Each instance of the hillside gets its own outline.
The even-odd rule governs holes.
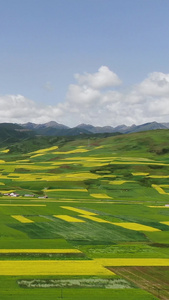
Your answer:
[[[18,142],[18,141],[33,137],[34,135],[35,137],[35,132],[31,131],[27,129],[23,129],[23,127],[17,124],[7,123],[1,123],[0,126],[0,146],[8,145],[12,143]]]
[[[169,136],[169,129],[161,130],[148,131],[144,132],[132,133],[126,134],[124,135],[116,133],[108,134],[79,135],[75,136],[60,136],[56,137],[46,136],[39,136],[28,138],[23,141],[19,141],[9,146],[11,152],[16,152],[25,153],[29,151],[34,151],[38,149],[45,148],[47,144],[48,146],[52,146],[56,144],[60,147],[67,145],[67,147],[72,147],[78,143],[81,145],[87,145],[88,148],[92,147],[92,145],[105,145],[108,150],[123,155],[124,153],[129,154],[129,153],[135,156],[141,154],[145,156],[152,157],[156,155],[161,156],[167,154],[169,151],[169,142],[168,144]]]

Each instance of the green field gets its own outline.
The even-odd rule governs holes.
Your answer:
[[[9,152],[4,148],[0,149],[0,300],[10,299],[15,300],[77,299],[106,300],[113,299],[120,300],[125,299],[136,300],[169,299],[169,154],[169,130],[158,130],[149,132],[108,137],[82,137],[47,140],[43,143],[37,141],[32,145],[32,139],[9,146]]]

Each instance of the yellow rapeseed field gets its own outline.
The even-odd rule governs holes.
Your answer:
[[[62,208],[77,212],[78,213],[85,215],[90,215],[88,216],[93,215],[98,215],[96,213],[92,213],[92,212],[81,209],[75,208],[76,207],[66,206],[61,206]]]
[[[80,217],[83,217],[91,220],[96,222],[103,223],[111,223],[111,222],[98,218],[93,216],[87,215],[80,215]]]
[[[64,165],[75,164],[77,163],[73,161],[69,161],[62,160],[55,162],[54,163],[53,161],[52,166],[57,166]]]
[[[112,164],[122,164],[126,165],[124,164],[129,165],[127,164],[136,165],[134,164],[139,165],[155,165],[162,166],[166,166],[169,164],[161,163],[156,163],[152,162],[154,163],[148,162],[134,161],[112,161]],[[161,178],[163,178],[162,176]]]
[[[131,223],[127,222],[121,223],[116,223],[112,222],[111,224],[115,225],[120,226],[127,229],[139,231],[162,231],[160,230],[159,229],[144,225],[136,223]]]
[[[3,163],[7,163],[3,160],[0,160],[0,163],[5,164]]]
[[[78,153],[82,153],[90,151],[89,150],[81,148],[77,148],[79,149],[69,150],[71,151],[60,152],[62,151],[58,152],[60,151],[54,152],[52,153],[55,154],[67,154]]]
[[[94,216],[86,215],[80,215],[80,216],[91,220],[96,222],[103,223],[108,223],[114,225],[120,226],[127,229],[138,231],[159,231],[161,230],[152,227],[136,223],[120,223],[108,221]]]
[[[34,158],[39,156],[43,156],[45,154],[43,153],[38,153],[40,154],[36,154],[29,157],[32,158]]]
[[[29,162],[29,159],[25,159],[21,160],[16,160],[15,163],[17,162],[20,163],[25,162],[23,163],[28,162]]]
[[[19,174],[21,173],[14,173],[16,174],[11,173],[8,175],[4,175],[0,174],[0,178],[4,179],[11,178],[12,178],[13,181],[81,181],[89,179],[95,179],[100,178],[100,175],[89,173],[91,172],[84,172],[82,173],[71,173],[57,174],[59,175],[53,174],[35,173],[25,173]],[[51,169],[48,167],[41,167],[45,169]],[[54,167],[55,166],[51,167],[54,168]],[[36,166],[35,169],[37,168]]]
[[[0,151],[2,153],[7,153],[11,150],[8,149],[7,149]]]
[[[127,181],[124,180],[113,180],[115,181],[110,181],[109,184],[117,185],[121,185],[127,182]],[[128,181],[128,182],[132,182],[130,181]]]
[[[47,253],[51,253],[55,254],[60,253],[58,254],[62,253],[64,254],[65,253],[83,253],[80,250],[76,249],[0,249],[0,254],[7,253],[36,253],[41,253],[39,254]]]
[[[104,266],[169,266],[169,259],[155,258],[109,258],[98,258],[100,259],[95,259],[96,262],[103,265]]]
[[[36,275],[40,276],[41,275],[71,275],[69,276],[78,275],[96,275],[100,276],[105,275],[114,275],[114,273],[103,267],[100,263],[95,260],[91,261],[83,260],[68,260],[64,261],[58,260],[39,260],[25,261],[27,260],[19,261],[14,261],[10,260],[8,261],[0,261],[0,275],[9,275],[13,276],[32,275],[30,276]]]
[[[153,184],[152,183],[152,187],[155,189],[157,189],[155,190],[159,192],[157,193],[163,194],[167,194],[159,185]]]
[[[159,222],[161,223],[169,226],[169,221],[162,221],[164,222]]]
[[[169,178],[169,175],[163,175],[165,176],[157,175],[149,175],[150,178]],[[165,165],[165,164],[164,163],[164,165]]]
[[[117,177],[117,175],[113,175],[105,174],[107,175],[103,175],[102,177],[115,178]]]
[[[161,206],[163,205],[159,206],[149,206],[147,207],[154,208],[169,208],[169,204],[168,206],[166,205]]]
[[[109,196],[106,194],[101,193],[103,194],[101,194],[97,193],[99,194],[93,193],[95,194],[91,194],[89,195],[95,198],[103,198],[104,200],[104,198],[108,199],[112,199],[113,198]]]
[[[61,219],[68,222],[80,223],[84,223],[85,221],[78,219],[77,218],[66,215],[54,215],[54,217]]]
[[[98,146],[94,148],[95,150],[98,149],[105,148],[105,146],[103,145],[99,146]]]
[[[98,258],[90,261],[84,260],[52,260],[47,260],[19,261],[21,260],[13,261],[0,261],[0,275],[22,276],[27,275],[39,275],[37,276],[44,275],[67,275],[71,276],[76,275],[95,275],[100,276],[109,275],[111,276],[115,274],[104,267],[117,266],[169,266],[169,259],[151,258]]]
[[[63,192],[61,191],[70,192],[68,191],[75,192],[88,192],[88,190],[86,189],[45,189],[45,192]]]
[[[33,152],[31,152],[31,154],[35,154],[48,152],[51,151],[58,149],[58,146],[52,146],[52,147],[38,150]]]
[[[3,194],[7,193],[8,194],[14,192],[16,190],[0,190],[0,193]]]
[[[65,175],[66,180],[67,179],[70,178],[70,180],[75,180],[73,179],[80,181],[78,180],[83,180],[81,181],[88,179],[96,179],[100,178],[100,175],[94,174],[95,173],[85,172],[81,172],[76,173],[69,173]]]
[[[149,175],[149,173],[141,172],[135,172],[131,174],[134,176],[145,176]]]
[[[35,222],[21,215],[12,215],[10,216],[17,220],[21,222],[22,223],[33,223]]]

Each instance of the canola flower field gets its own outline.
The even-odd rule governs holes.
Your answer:
[[[153,268],[161,268],[158,276],[169,283],[169,160],[167,156],[159,157],[154,155],[153,157],[144,152],[125,151],[119,153],[112,148],[112,141],[109,137],[107,140],[99,139],[94,143],[89,144],[88,140],[76,140],[62,146],[55,145],[19,155],[2,148],[0,152],[0,276],[0,300],[19,299],[37,300],[56,299],[60,297],[70,299],[118,299],[128,299],[149,300],[158,299],[159,293],[156,289],[150,293],[148,287],[140,287],[136,279],[131,286],[132,278],[126,278],[116,272],[116,268],[122,267]],[[114,288],[110,283],[110,288],[97,287],[93,282],[92,288],[85,288],[79,284],[76,288],[64,287],[50,288],[49,281],[59,279],[62,283],[66,280],[81,280],[85,279],[96,280],[118,280],[118,287]],[[39,280],[41,288],[32,289],[31,284],[26,289],[18,284],[23,280]],[[124,285],[124,278],[128,281],[128,285]],[[160,292],[167,287],[160,286]]]

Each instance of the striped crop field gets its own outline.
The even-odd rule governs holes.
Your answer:
[[[72,222],[75,223],[73,222],[77,223],[81,223],[86,222],[82,220],[74,217],[72,217],[68,215],[54,215],[54,217],[55,217],[68,222]]]
[[[88,192],[88,190],[86,189],[50,189],[52,190],[48,189],[45,189],[45,192],[63,192],[61,191],[68,192]]]
[[[121,185],[127,182],[128,181],[122,180],[113,180],[115,181],[110,181],[109,184],[116,185]]]
[[[76,275],[95,275],[99,276],[108,275],[113,275],[113,273],[105,268],[99,263],[95,261],[74,261],[76,260],[70,261],[53,261],[55,260],[49,261],[45,261],[41,260],[43,261],[0,261],[0,275],[10,275],[14,276],[19,275],[19,276],[28,275],[67,275],[71,276]]]
[[[58,151],[53,154],[69,154],[80,153],[84,153],[89,151],[90,150],[79,148],[77,149],[76,149],[64,152],[60,152]]]
[[[87,275],[97,275],[101,276],[106,275],[113,275],[113,273],[104,267],[119,266],[169,266],[169,259],[96,259],[89,261],[68,261],[70,260],[64,261],[60,260],[60,261],[29,261],[0,261],[0,275],[14,275],[12,276],[21,275],[19,276],[28,275]]]
[[[98,193],[99,194],[93,193],[89,195],[95,198],[100,198],[107,199],[105,198],[109,199],[112,199],[112,197],[108,196],[109,195],[102,193],[104,194]]]
[[[148,176],[149,174],[150,173],[140,172],[133,172],[132,175],[135,176]]]
[[[86,218],[93,221],[100,223],[106,223],[118,226],[120,226],[127,229],[131,230],[140,231],[152,231],[150,232],[156,231],[160,231],[159,229],[144,225],[136,223],[119,223],[121,222],[117,223],[108,221],[103,219],[88,215],[80,215],[80,217]],[[166,224],[166,222],[162,222],[165,224]]]
[[[97,215],[97,214],[86,210],[80,209],[74,207],[66,206],[61,206],[61,208],[76,212],[84,215]]]
[[[4,149],[6,150],[1,150],[0,152],[3,153],[7,153],[11,150],[7,149]]]
[[[152,184],[152,187],[160,194],[168,194],[166,193],[165,192],[162,188],[163,187],[158,186],[160,185]]]
[[[147,207],[154,208],[169,208],[169,204],[167,205],[157,205],[159,206],[155,205],[151,205]]]
[[[167,225],[169,226],[169,221],[164,221],[159,223]]]
[[[107,267],[110,266],[169,266],[169,259],[145,258],[139,258],[135,259],[133,258],[129,259],[125,258],[111,259],[106,259],[103,258],[99,259],[95,259],[95,260],[97,263]]]
[[[52,146],[52,147],[41,149],[33,152],[30,154],[36,153],[34,154],[38,153],[36,154],[40,153],[43,153],[56,150],[57,148],[58,150],[58,146]]]
[[[35,222],[21,215],[13,215],[10,217],[12,217],[22,223],[32,223]]]
[[[80,215],[80,217],[86,218],[93,221],[100,223],[110,223],[111,225],[111,222],[107,221],[97,217],[89,215]]]
[[[62,254],[67,253],[83,253],[80,250],[76,249],[0,249],[0,254],[4,254],[5,253],[9,254],[20,253],[43,253],[41,254],[46,253],[57,253],[55,254],[60,253]]]
[[[156,231],[160,231],[160,229],[154,228],[150,226],[142,225],[142,224],[125,222],[123,223],[116,223],[112,222],[113,225],[120,226],[127,229],[139,231],[149,231],[153,232]]]
[[[29,157],[31,158],[35,158],[36,157],[43,156],[45,154],[43,153],[38,153],[40,154],[36,154]]]

